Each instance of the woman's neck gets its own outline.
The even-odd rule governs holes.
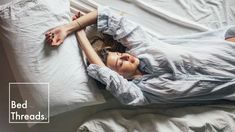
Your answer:
[[[139,72],[141,71],[137,68],[134,75],[133,74],[133,79],[135,79],[143,76],[145,74],[141,72]]]

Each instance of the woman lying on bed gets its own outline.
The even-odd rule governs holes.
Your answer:
[[[48,43],[52,46],[57,46],[63,43],[63,40],[70,34],[76,31],[82,49],[85,53],[90,63],[87,69],[90,76],[98,80],[106,85],[106,89],[110,92],[123,103],[129,105],[143,105],[151,103],[165,103],[169,102],[176,103],[194,103],[218,100],[220,99],[235,100],[235,37],[235,27],[232,27],[185,36],[179,37],[160,38],[149,34],[136,24],[122,17],[113,15],[109,9],[103,7],[98,9],[73,21],[68,24],[57,27],[47,32],[46,37]],[[126,47],[126,53],[113,52],[106,50],[101,58],[97,55],[87,38],[83,28],[96,23],[99,31],[105,34],[112,35],[114,39],[118,41]],[[105,58],[103,63],[102,58]]]

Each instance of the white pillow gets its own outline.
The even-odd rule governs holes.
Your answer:
[[[95,82],[87,76],[86,70],[81,55],[81,51],[78,47],[75,35],[71,35],[66,39],[62,45],[57,48],[53,48],[46,44],[45,43],[45,34],[47,30],[54,27],[71,21],[69,0],[13,0],[15,1],[0,6],[0,41],[4,48],[15,78],[17,82],[49,82],[50,86],[50,116],[51,116],[80,107],[97,104],[106,102],[105,101]],[[29,99],[34,102],[33,107],[43,111],[47,106],[47,90],[45,89],[45,85],[35,85],[23,86],[29,88],[28,90],[19,85],[21,94],[23,99]],[[27,114],[34,113],[33,109],[27,110]]]

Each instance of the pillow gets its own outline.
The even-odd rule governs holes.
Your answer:
[[[71,21],[69,0],[14,0],[14,1],[0,6],[0,41],[3,46],[15,78],[17,82],[49,83],[49,92],[50,116],[51,116],[77,108],[90,105],[104,103],[105,101],[102,95],[96,85],[95,81],[88,77],[81,55],[81,51],[78,47],[77,41],[74,34],[67,37],[63,44],[56,48],[51,47],[45,43],[45,33],[51,28]],[[30,84],[32,85],[18,85],[23,99],[33,102],[32,109],[26,109],[27,114],[35,113],[35,109],[38,110],[46,111],[47,105],[47,91],[44,85]]]

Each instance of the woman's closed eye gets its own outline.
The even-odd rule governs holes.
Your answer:
[[[116,64],[118,65],[115,65],[119,68],[122,67],[123,63],[123,60],[119,58],[123,57],[122,56],[122,53],[116,52],[116,54],[120,57],[117,59],[117,63]]]
[[[119,60],[119,62],[118,66],[121,67],[122,67],[123,63],[123,60]]]
[[[122,53],[117,52],[118,57],[119,56],[122,56]]]

